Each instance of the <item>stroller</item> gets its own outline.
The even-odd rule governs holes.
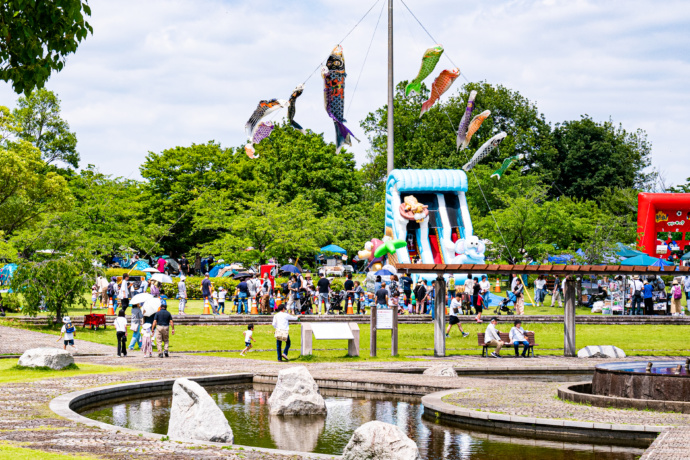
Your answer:
[[[300,289],[300,310],[301,314],[311,314],[312,312],[313,304],[312,299],[312,295],[305,289]]]
[[[509,315],[514,315],[514,310],[509,308],[508,305],[511,301],[514,305],[517,297],[512,292],[508,292],[506,298],[499,303],[493,313],[501,316],[503,311],[504,312]]]
[[[346,298],[346,291],[342,290],[337,293],[332,291],[329,296],[330,307],[330,311],[329,313],[335,310],[339,310],[339,313],[343,313],[343,309],[342,304]]]

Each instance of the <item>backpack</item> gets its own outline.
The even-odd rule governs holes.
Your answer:
[[[112,282],[110,283],[109,284],[107,290],[107,295],[111,297],[115,295],[114,283]]]
[[[70,333],[70,334],[75,332],[75,328],[71,322],[65,324],[65,329],[66,333]]]
[[[289,291],[288,283],[286,282],[282,283],[281,282],[281,287],[282,293],[286,295],[287,293],[288,295]]]
[[[682,297],[682,291],[679,285],[675,285],[673,289],[673,298],[676,299],[681,299]]]

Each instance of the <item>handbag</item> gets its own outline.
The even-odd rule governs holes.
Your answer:
[[[276,329],[274,335],[277,341],[286,342],[288,338],[289,333],[289,329]]]

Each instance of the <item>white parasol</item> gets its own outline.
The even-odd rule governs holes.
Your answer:
[[[158,269],[152,267],[148,267],[141,271],[148,273],[160,273]]]
[[[142,303],[148,300],[153,298],[153,295],[152,295],[148,293],[141,293],[136,295],[131,299],[129,303],[132,305],[134,305]]]
[[[153,297],[144,302],[142,306],[142,312],[143,316],[147,317],[152,315],[156,313],[159,309],[161,305],[161,299]]]
[[[150,278],[161,283],[165,283],[172,284],[173,282],[172,278],[169,276],[165,274],[161,273],[157,273],[153,275]]]

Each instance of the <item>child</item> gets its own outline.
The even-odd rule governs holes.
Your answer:
[[[75,347],[74,337],[76,333],[76,329],[73,325],[69,316],[66,316],[62,318],[64,324],[61,330],[61,333],[57,341],[58,342],[62,339],[64,334],[64,344],[63,349],[66,350],[67,345],[73,346],[75,353],[78,352],[76,345]]]
[[[455,296],[451,301],[449,316],[449,321],[448,325],[446,329],[446,337],[449,337],[449,334],[453,326],[456,324],[463,337],[468,337],[470,333],[466,333],[463,329],[460,323],[458,316],[462,311],[463,302],[462,299],[462,291],[456,291]]]
[[[357,314],[364,314],[365,312],[362,301],[365,294],[364,290],[361,285],[360,281],[354,281],[354,289],[355,301],[357,305]]]
[[[224,287],[220,287],[218,291],[218,312],[224,314],[225,301],[227,292]]]
[[[252,346],[251,342],[254,341],[255,343],[255,339],[253,339],[253,330],[254,326],[251,324],[247,326],[247,331],[244,331],[245,345],[245,349],[240,353],[242,357],[243,356],[252,348]]]
[[[98,289],[96,285],[92,285],[92,308],[95,308],[98,298]]]
[[[390,297],[389,295],[388,303],[388,307],[391,309],[398,309],[399,307],[399,292],[395,291]]]
[[[218,308],[219,304],[219,297],[218,292],[214,289],[212,292],[212,306],[213,314],[215,315],[219,314]]]
[[[150,323],[145,323],[142,328],[142,350],[145,358],[146,357],[152,358],[152,328],[151,330],[152,324]]]

